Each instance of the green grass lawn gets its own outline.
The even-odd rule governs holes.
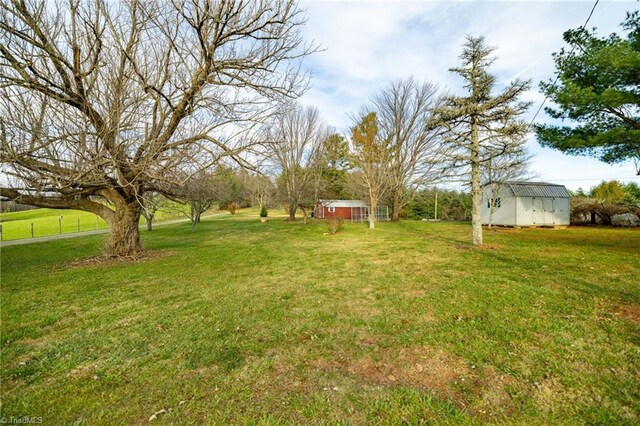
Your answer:
[[[68,210],[46,209],[38,209],[19,212],[0,213],[0,225],[2,225],[2,239],[6,241],[31,238],[31,224],[33,224],[33,233],[35,238],[53,235],[89,231],[108,228],[106,222],[93,213],[75,210]],[[183,217],[175,206],[173,210],[158,210],[154,223]],[[144,218],[141,218],[140,224],[145,224]]]
[[[106,263],[88,266],[76,260],[99,254],[107,236],[103,235],[2,248],[1,417],[40,416],[45,424],[143,424],[156,412],[156,424],[337,424],[458,423],[577,424],[639,424],[640,412],[640,232],[631,229],[571,228],[564,230],[486,230],[487,249],[471,249],[469,224],[416,222],[382,223],[372,232],[363,225],[349,224],[338,235],[328,235],[323,223],[289,223],[275,217],[263,225],[254,213],[206,219],[192,232],[188,223],[172,225],[142,234],[145,246],[156,255],[137,263]]]

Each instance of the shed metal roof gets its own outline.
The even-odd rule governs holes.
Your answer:
[[[319,203],[325,207],[367,207],[367,205],[361,201],[357,200],[318,200]]]
[[[543,182],[527,182],[513,181],[503,183],[512,190],[515,196],[520,197],[541,197],[564,198],[569,198],[570,195],[566,187],[562,185]]]

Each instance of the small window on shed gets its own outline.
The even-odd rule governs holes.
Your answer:
[[[501,198],[492,198],[487,200],[487,207],[489,208],[493,207],[494,208],[500,208],[501,204]]]
[[[335,207],[328,207],[328,212],[330,213],[334,213],[335,211]]]

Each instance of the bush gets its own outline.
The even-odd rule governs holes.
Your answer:
[[[238,205],[234,202],[231,202],[227,207],[228,211],[232,214],[234,214],[236,213],[238,209]]]
[[[629,206],[617,205],[601,202],[591,198],[571,198],[571,224],[595,224],[612,225],[611,219],[613,215],[628,214],[633,214],[640,217],[640,208],[635,206]]]
[[[268,212],[265,204],[261,207],[260,216],[261,217],[266,218],[268,216]]]
[[[330,216],[326,218],[326,224],[330,234],[333,235],[337,233],[341,228],[344,222],[344,218],[334,216]]]

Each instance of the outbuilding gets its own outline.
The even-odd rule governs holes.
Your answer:
[[[368,213],[368,205],[358,200],[321,200],[323,199],[317,201],[314,214],[315,218],[325,218],[329,217],[347,219],[352,219],[352,213],[355,215],[365,211]]]
[[[567,226],[570,222],[570,194],[564,185],[541,182],[509,181],[505,182],[488,184],[483,187],[482,220],[483,224],[491,224],[501,226],[528,227],[546,227]]]

